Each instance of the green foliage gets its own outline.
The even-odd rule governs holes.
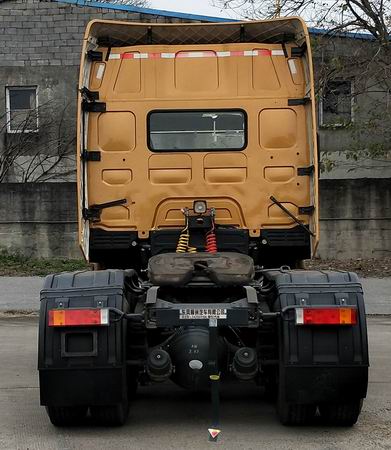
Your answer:
[[[333,154],[330,152],[323,152],[321,153],[320,166],[320,170],[322,173],[325,172],[330,172],[336,167],[337,163],[333,157]]]
[[[346,153],[346,158],[355,161],[368,158],[373,159],[390,159],[391,153],[391,131],[390,127],[391,121],[391,113],[380,105],[379,110],[370,112],[365,120],[355,121],[352,131],[352,142],[351,146]]]
[[[0,276],[44,276],[53,273],[68,271],[84,270],[88,269],[88,265],[84,260],[78,259],[50,259],[42,258],[38,259],[34,258],[30,258],[20,254],[15,253],[11,253],[6,250],[0,250]]]
[[[372,164],[380,167],[391,164],[391,112],[385,107],[379,104],[377,109],[364,111],[365,115],[356,107],[356,111],[358,118],[346,125],[329,125],[321,127],[333,130],[338,134],[339,130],[348,129],[350,138],[350,144],[342,150],[338,152],[332,152],[322,151],[321,164],[321,172],[328,172],[339,164],[335,160],[336,153],[340,157],[342,156],[347,162],[354,163],[354,167],[349,170],[352,171],[359,168],[365,168],[371,160]]]

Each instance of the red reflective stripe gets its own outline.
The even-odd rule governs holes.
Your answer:
[[[157,59],[161,58],[161,53],[149,53],[148,56],[149,59]]]
[[[260,50],[256,50],[258,51],[258,55],[261,56],[271,56],[272,54],[271,50],[263,49],[258,49]]]
[[[217,56],[215,52],[213,51],[204,51],[202,52],[204,57],[215,57]]]
[[[230,54],[230,56],[244,56],[244,51],[231,51]]]
[[[121,59],[134,59],[134,57],[135,53],[134,53],[128,52],[130,53],[125,53],[121,54]]]
[[[54,309],[49,311],[48,318],[48,326],[72,326],[95,325],[101,325],[101,309],[79,309],[59,310]]]

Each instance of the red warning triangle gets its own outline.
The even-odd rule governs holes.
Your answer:
[[[209,428],[208,431],[210,435],[213,438],[211,439],[216,439],[219,434],[222,431],[218,429]]]

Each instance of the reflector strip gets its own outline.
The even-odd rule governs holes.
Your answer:
[[[221,52],[216,52],[217,56],[220,57],[229,57],[231,56],[231,52],[229,51],[219,51]]]
[[[269,56],[285,56],[283,50],[257,49],[259,50],[219,51],[216,52],[212,51],[189,51],[191,52],[182,51],[175,53],[167,53],[169,52],[157,53],[152,52],[150,53],[128,52],[122,53],[110,53],[109,58],[111,60],[134,59],[164,59],[187,58],[205,58],[216,57],[222,58],[226,57]]]
[[[99,80],[101,80],[103,77],[105,70],[105,65],[106,64],[103,63],[99,64],[96,74],[96,78]]]
[[[102,309],[53,309],[48,311],[48,325],[53,327],[74,326],[109,325],[109,311],[106,307]]]
[[[272,50],[271,52],[272,56],[285,56],[284,51],[282,50]]]
[[[357,324],[357,308],[313,308],[309,307],[307,308],[296,308],[296,325],[353,325]]]
[[[181,51],[174,55],[174,58],[199,58],[212,57],[216,57],[216,52],[210,51],[197,51],[187,52]]]
[[[175,58],[175,53],[161,53],[161,58],[171,59]]]
[[[297,308],[296,311],[296,324],[302,324],[304,323],[304,319],[303,308]]]

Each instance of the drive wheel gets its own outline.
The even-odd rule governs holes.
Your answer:
[[[53,425],[58,426],[64,426],[77,425],[81,423],[85,419],[87,412],[88,407],[84,406],[47,406],[46,409],[50,420]]]
[[[307,425],[311,424],[314,420],[316,411],[316,405],[308,404],[303,404],[289,403],[284,400],[280,396],[278,400],[277,411],[280,422],[284,425]]]
[[[356,423],[362,408],[363,401],[364,400],[360,399],[355,401],[347,403],[339,404],[324,404],[319,406],[319,411],[322,419],[328,424],[339,426],[352,426]]]
[[[123,425],[126,421],[128,416],[129,409],[129,405],[127,401],[119,404],[114,405],[92,406],[90,408],[91,417],[95,423],[99,425],[110,426],[119,426]]]

